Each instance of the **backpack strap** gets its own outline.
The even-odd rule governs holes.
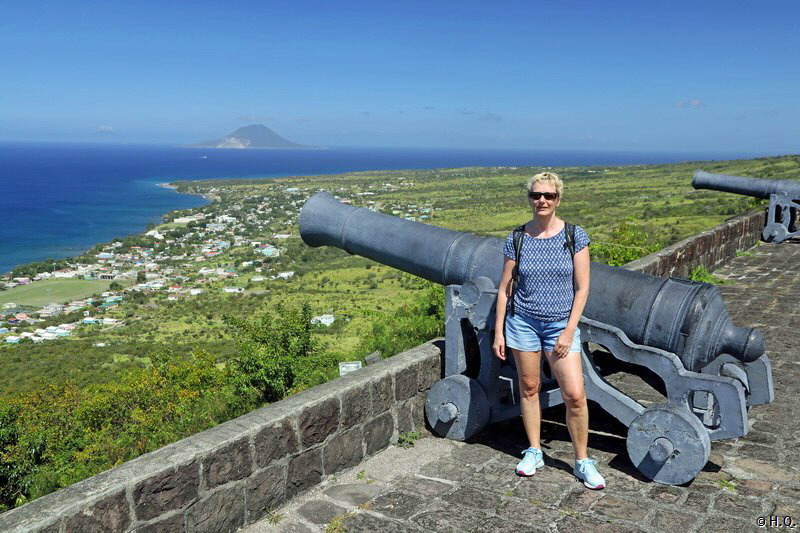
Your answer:
[[[515,304],[514,300],[519,276],[519,267],[520,263],[522,246],[525,230],[525,224],[521,225],[513,230],[513,242],[515,257],[515,264],[512,270],[512,285],[510,298],[511,298],[510,310],[512,315],[515,314]]]
[[[565,221],[565,248],[569,250],[571,255],[574,256],[575,254],[575,226]]]

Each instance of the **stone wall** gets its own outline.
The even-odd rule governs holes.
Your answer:
[[[688,278],[692,270],[701,264],[710,272],[736,255],[737,251],[750,248],[758,242],[766,222],[766,209],[758,209],[730,219],[717,227],[681,241],[652,254],[626,264],[625,268],[658,276]]]
[[[362,460],[397,441],[398,434],[424,428],[424,402],[428,388],[441,377],[442,340],[435,340],[187,438],[0,515],[0,532],[86,533],[91,532],[227,532],[258,519],[293,496],[319,483],[323,477],[359,464]]]

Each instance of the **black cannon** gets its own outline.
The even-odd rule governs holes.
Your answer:
[[[784,180],[771,180],[710,173],[698,169],[693,175],[692,184],[695,189],[708,189],[734,193],[764,199],[769,199],[768,215],[765,227],[762,233],[762,239],[767,242],[781,242],[796,236],[800,233],[797,223],[800,206],[800,182]]]
[[[716,286],[682,280],[659,278],[602,264],[592,263],[590,295],[581,323],[583,365],[587,396],[628,427],[627,448],[632,461],[645,476],[661,483],[678,484],[692,480],[708,460],[711,440],[744,436],[748,431],[747,407],[773,401],[771,369],[761,332],[732,325]],[[426,402],[426,416],[436,434],[466,441],[491,423],[519,416],[517,373],[512,358],[504,362],[492,355],[495,299],[503,262],[502,241],[418,223],[343,204],[324,191],[311,196],[300,213],[300,235],[309,246],[331,245],[446,286],[444,378],[432,386]],[[666,398],[663,403],[646,407],[608,383],[593,361],[590,343],[606,348],[617,360],[645,367],[662,379]],[[543,409],[563,403],[556,383],[544,375],[540,399]]]

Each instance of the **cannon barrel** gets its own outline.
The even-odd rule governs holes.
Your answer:
[[[769,199],[772,194],[781,193],[786,193],[793,196],[800,196],[800,183],[788,180],[772,180],[711,173],[699,170],[693,174],[692,184],[695,189],[708,189],[727,192],[765,199]]]
[[[718,289],[711,285],[670,278],[662,278],[593,262],[591,268],[590,294],[584,313],[585,317],[619,327],[635,343],[648,345],[677,354],[687,370],[698,371],[724,352],[743,362],[753,362],[765,352],[763,335],[757,330],[737,327],[731,322]],[[301,238],[310,246],[333,246],[444,285],[459,284],[482,277],[488,278],[498,285],[503,266],[502,241],[496,238],[479,236],[406,220],[365,209],[342,204],[326,192],[319,192],[310,198],[301,210],[299,223]]]

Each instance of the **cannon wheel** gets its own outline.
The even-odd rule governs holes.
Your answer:
[[[425,411],[427,419],[436,434],[443,437],[461,441],[467,440],[482,430],[488,423],[490,412],[490,408],[486,394],[481,385],[475,380],[462,375],[452,375],[434,383],[428,394],[425,405]]]
[[[689,482],[694,478],[708,461],[711,446],[708,431],[688,408],[669,405],[655,405],[649,407],[631,422],[627,437],[627,448],[630,459],[640,472],[648,478],[663,484],[677,485]]]

